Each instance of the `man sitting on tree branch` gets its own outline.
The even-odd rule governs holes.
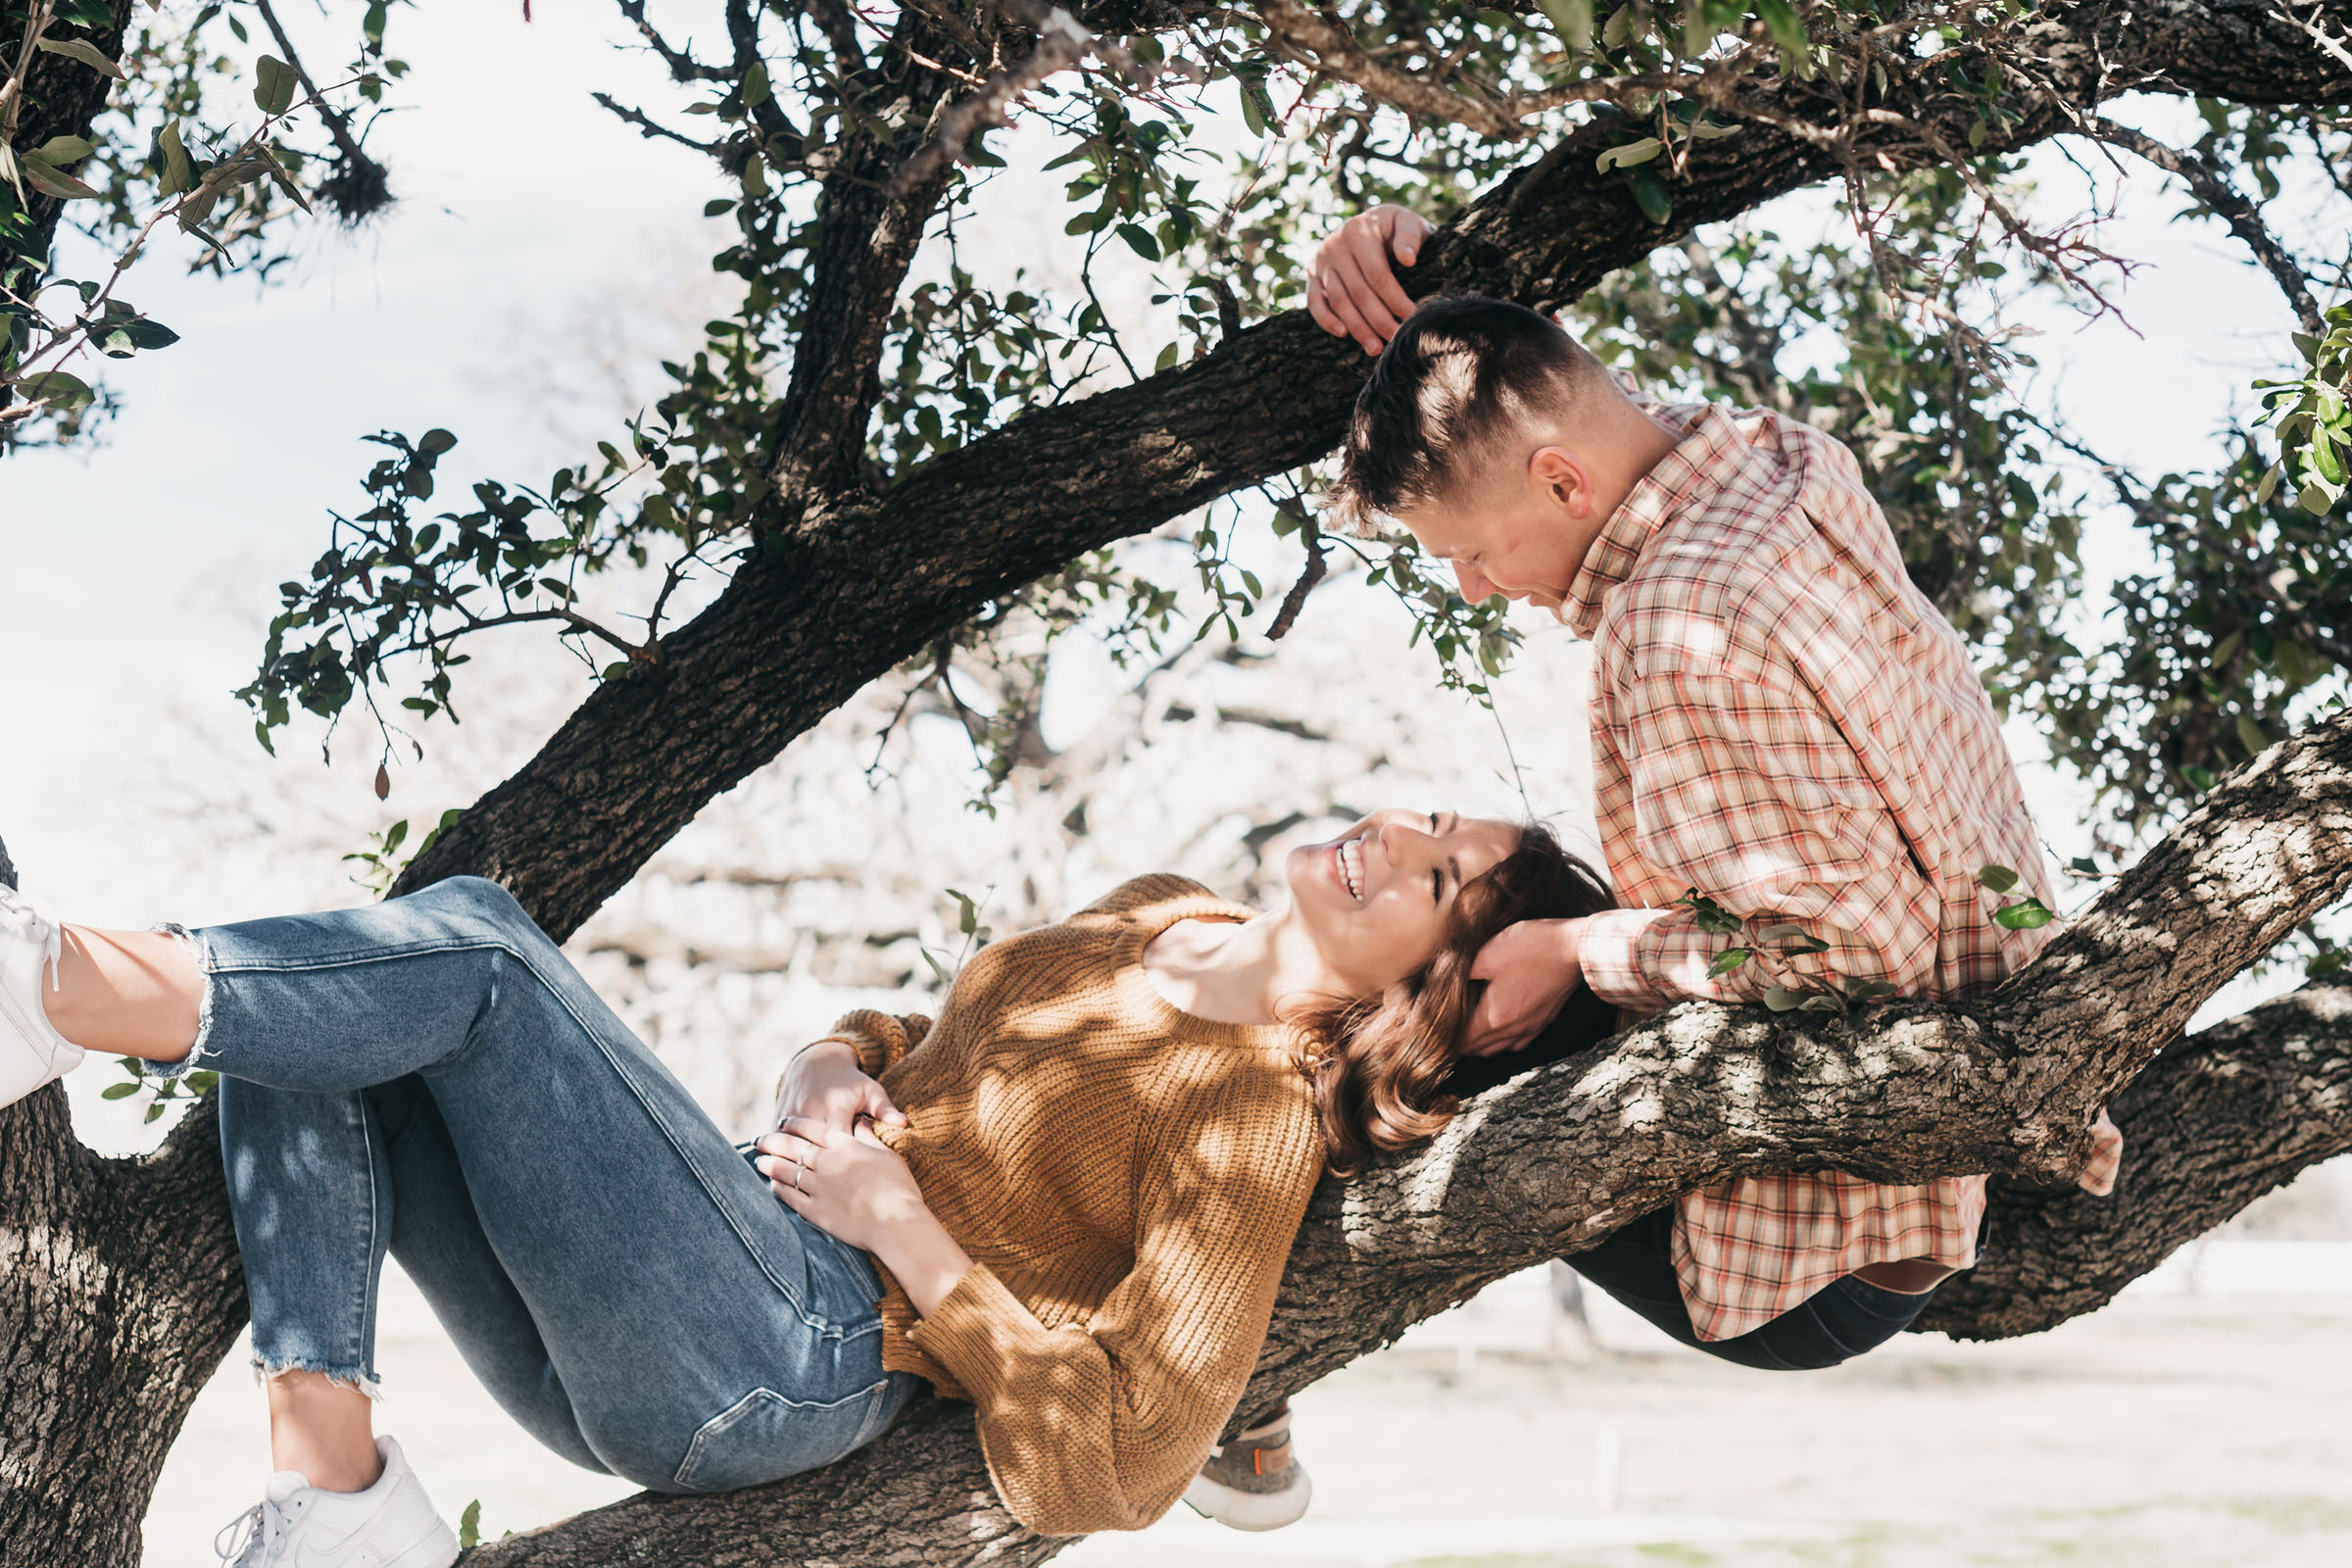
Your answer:
[[[2048,883],[2018,777],[1961,638],[1907,577],[1899,548],[1852,455],[1830,435],[1765,412],[1655,404],[1629,393],[1560,325],[1521,306],[1479,297],[1413,304],[1389,264],[1412,265],[1430,224],[1393,205],[1353,219],[1322,246],[1310,271],[1310,310],[1325,328],[1381,355],[1351,416],[1332,510],[1353,524],[1391,518],[1454,568],[1464,600],[1499,595],[1544,608],[1593,648],[1591,725],[1596,820],[1621,907],[1579,919],[1524,921],[1489,942],[1472,973],[1489,981],[1466,1049],[1490,1058],[1543,1038],[1542,1052],[1506,1058],[1515,1070],[1593,1043],[1595,1004],[1645,1014],[1689,999],[1834,1009],[1884,996],[1943,1001],[1986,990],[2029,961],[2046,938]],[[1691,1193],[1568,1261],[1678,1341],[1743,1365],[1781,1370],[1829,1366],[1884,1342],[1915,1318],[1942,1279],[1975,1263],[1986,1183],[1977,1174],[1896,1185],[1822,1170],[1744,1177]],[[2122,1142],[2102,1114],[2084,1188],[2111,1191]]]

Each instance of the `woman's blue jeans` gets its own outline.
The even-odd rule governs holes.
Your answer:
[[[387,1249],[418,1286],[475,1375],[532,1436],[574,1462],[667,1493],[719,1492],[826,1465],[881,1433],[920,1384],[880,1366],[879,1281],[869,1260],[790,1211],[662,1064],[609,1009],[502,887],[463,877],[368,908],[207,928],[190,934],[209,986],[195,1058],[223,1074],[219,1093],[224,1166],[250,1294],[256,1361],[267,1370],[307,1369],[372,1390],[377,1280]]]

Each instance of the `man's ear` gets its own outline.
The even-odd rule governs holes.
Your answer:
[[[1572,515],[1581,518],[1591,514],[1596,495],[1592,471],[1584,460],[1575,453],[1563,447],[1547,445],[1537,448],[1528,461],[1530,477],[1537,485],[1549,491]]]

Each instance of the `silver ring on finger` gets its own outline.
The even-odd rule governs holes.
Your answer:
[[[794,1186],[797,1191],[806,1192],[803,1178],[808,1168],[802,1162],[796,1159]]]

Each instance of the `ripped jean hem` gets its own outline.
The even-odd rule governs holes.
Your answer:
[[[257,1386],[266,1386],[269,1379],[287,1373],[306,1372],[322,1375],[332,1387],[356,1389],[371,1401],[380,1402],[385,1396],[379,1378],[367,1367],[336,1366],[314,1356],[269,1357],[257,1352],[252,1356],[251,1364]]]
[[[202,1066],[205,1060],[217,1054],[210,1046],[214,1015],[215,979],[210,953],[200,937],[178,922],[162,922],[152,927],[154,931],[174,937],[187,949],[197,965],[201,986],[197,1028],[192,1044],[184,1056],[174,1061],[146,1061],[143,1075],[165,1081],[179,1079]]]

